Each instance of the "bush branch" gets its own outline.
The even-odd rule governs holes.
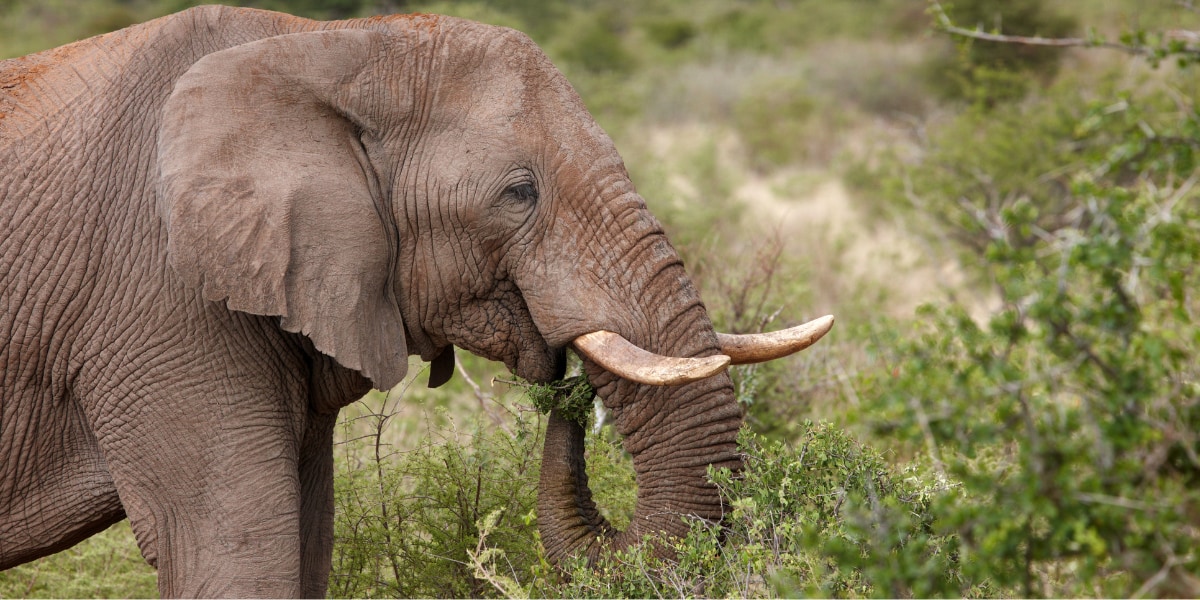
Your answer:
[[[983,41],[1034,46],[1065,48],[1075,47],[1111,49],[1135,56],[1154,57],[1161,51],[1157,48],[1142,44],[1131,44],[1112,42],[1099,38],[1067,38],[1011,35],[985,31],[979,27],[971,29],[955,25],[939,1],[933,0],[930,4],[930,11],[933,16],[935,29],[956,36]],[[1197,32],[1185,30],[1171,30],[1163,32],[1164,38],[1192,42],[1200,38]],[[1200,55],[1200,49],[1190,46],[1177,52],[1189,55]],[[1184,7],[1192,8],[1189,1]]]

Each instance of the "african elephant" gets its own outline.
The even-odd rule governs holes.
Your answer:
[[[734,437],[743,417],[723,368],[728,362],[776,357],[814,342],[832,323],[830,318],[771,338],[718,336],[676,253],[636,192],[613,144],[542,52],[519,32],[446,17],[411,15],[322,23],[270,12],[214,6],[197,8],[39,54],[0,63],[0,569],[59,551],[127,516],[164,596],[322,596],[330,569],[332,537],[332,432],[338,411],[373,387],[386,390],[405,377],[409,354],[432,361],[431,385],[450,377],[453,345],[503,363],[522,378],[545,382],[563,376],[565,348],[574,345],[633,456],[640,490],[633,526],[619,535],[592,514],[574,431],[554,423],[545,450],[540,520],[551,555],[595,551],[604,536],[619,545],[646,532],[683,533],[681,514],[720,520],[722,503],[704,475],[707,465],[738,466]]]

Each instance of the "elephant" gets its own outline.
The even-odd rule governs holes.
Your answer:
[[[633,457],[639,489],[633,522],[618,533],[595,514],[582,469],[581,431],[552,416],[544,448],[538,516],[548,555],[596,554],[648,535],[685,534],[684,515],[719,522],[725,507],[704,474],[709,465],[739,467],[735,436],[744,418],[725,369],[729,363],[769,360],[804,348],[830,329],[832,316],[770,335],[717,334],[682,262],[635,188],[613,143],[546,55],[523,33],[449,17],[417,14],[322,22],[261,10],[206,5],[0,64],[0,570],[64,549],[126,517],[164,596],[323,596],[330,573],[333,531],[333,430],[339,410],[373,388],[389,389],[405,378],[411,354],[430,362],[430,386],[445,382],[454,370],[454,347],[503,363],[521,378],[542,383],[563,377],[567,349],[574,349]]]

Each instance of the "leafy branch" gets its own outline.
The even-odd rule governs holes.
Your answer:
[[[1052,37],[1015,35],[985,30],[980,25],[970,28],[956,24],[938,0],[930,0],[929,7],[934,29],[963,38],[988,42],[1059,48],[1069,48],[1073,47],[1109,49],[1148,59],[1153,65],[1169,57],[1176,57],[1182,65],[1200,61],[1200,32],[1186,29],[1175,29],[1158,32],[1149,32],[1142,30],[1124,33],[1117,42],[1107,40],[1093,30],[1089,30],[1087,37]],[[1192,12],[1198,12],[1192,2],[1177,2],[1181,7]]]

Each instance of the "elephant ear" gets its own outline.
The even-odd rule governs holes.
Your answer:
[[[370,128],[359,99],[372,97],[369,67],[382,51],[381,33],[345,30],[282,35],[238,46],[202,57],[180,78],[164,108],[159,139],[159,211],[167,226],[169,263],[187,284],[200,287],[205,300],[226,302],[230,309],[261,315],[279,315],[283,329],[308,336],[318,350],[370,378],[377,389],[388,389],[400,381],[408,370],[405,332],[393,282],[398,237],[377,178],[360,138]]]

